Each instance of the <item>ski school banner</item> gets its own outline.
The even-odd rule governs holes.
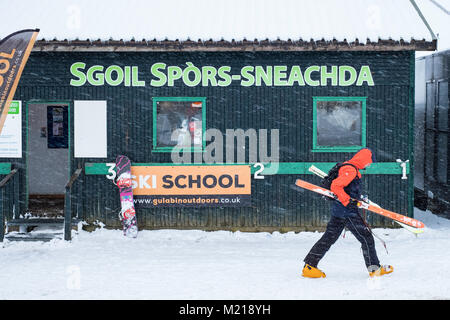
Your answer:
[[[2,130],[9,110],[9,106],[13,98],[24,67],[34,44],[39,30],[24,30],[13,33],[0,41],[0,134]]]
[[[166,207],[239,207],[251,205],[251,171],[250,166],[240,165],[216,166],[132,166],[131,170],[133,187],[133,196],[136,207],[145,207],[149,208]]]

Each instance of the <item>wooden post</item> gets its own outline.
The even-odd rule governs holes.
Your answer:
[[[73,184],[81,174],[82,170],[81,168],[78,168],[71,177],[65,188],[65,192],[64,215],[64,240],[70,241],[71,239],[72,220],[71,201],[71,189]]]
[[[71,240],[71,227],[72,223],[71,206],[71,196],[70,187],[66,186],[65,191],[64,215],[64,240],[69,241]]]
[[[5,221],[3,209],[3,188],[1,188],[0,191],[0,225],[0,242],[3,242],[5,233]]]
[[[1,223],[0,230],[0,242],[3,242],[5,233],[5,219],[3,209],[4,188],[3,188],[10,179],[17,173],[18,169],[12,169],[9,174],[0,181],[0,225]]]

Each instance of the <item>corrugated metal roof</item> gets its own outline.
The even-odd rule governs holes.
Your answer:
[[[110,40],[139,41],[143,39],[159,41],[165,40],[194,41],[237,41],[248,40],[291,41],[330,40],[365,43],[368,39],[376,43],[379,39],[411,42],[412,39],[430,41],[434,39],[409,0],[266,0],[226,0],[221,1],[205,0],[152,0],[148,1],[138,0],[79,0],[75,1],[65,0],[56,1],[48,0],[22,0],[10,3],[11,10],[3,15],[0,38],[20,29],[40,28],[38,40]]]

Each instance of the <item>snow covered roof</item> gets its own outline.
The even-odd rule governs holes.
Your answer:
[[[39,0],[24,0],[14,2],[10,11],[3,16],[0,38],[21,29],[40,28],[38,38],[41,42],[71,42],[80,44],[93,41],[106,43],[111,40],[136,43],[168,41],[215,42],[229,43],[247,41],[253,42],[268,41],[307,43],[316,41],[354,43],[362,45],[372,43],[394,42],[398,45],[423,42],[428,48],[434,39],[430,31],[420,17],[410,0],[229,0],[95,0]],[[434,48],[424,50],[435,50],[435,41]]]

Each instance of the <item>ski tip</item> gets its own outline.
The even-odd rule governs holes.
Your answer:
[[[410,230],[411,232],[417,235],[417,234],[421,234],[424,233],[424,229],[414,229]]]
[[[115,162],[117,162],[115,163],[119,162],[123,160],[128,161],[131,160],[125,155],[117,155],[116,158]]]
[[[420,234],[424,233],[425,229],[424,231],[424,228],[412,228],[408,229],[408,230],[415,234]]]
[[[304,189],[300,187],[296,184],[291,184],[290,187],[291,189],[299,192],[304,192],[305,189]]]
[[[418,227],[415,227],[408,225],[405,224],[394,220],[395,222],[405,229],[417,235],[418,234],[424,233],[425,229],[425,225],[422,223],[419,224],[422,226]]]

